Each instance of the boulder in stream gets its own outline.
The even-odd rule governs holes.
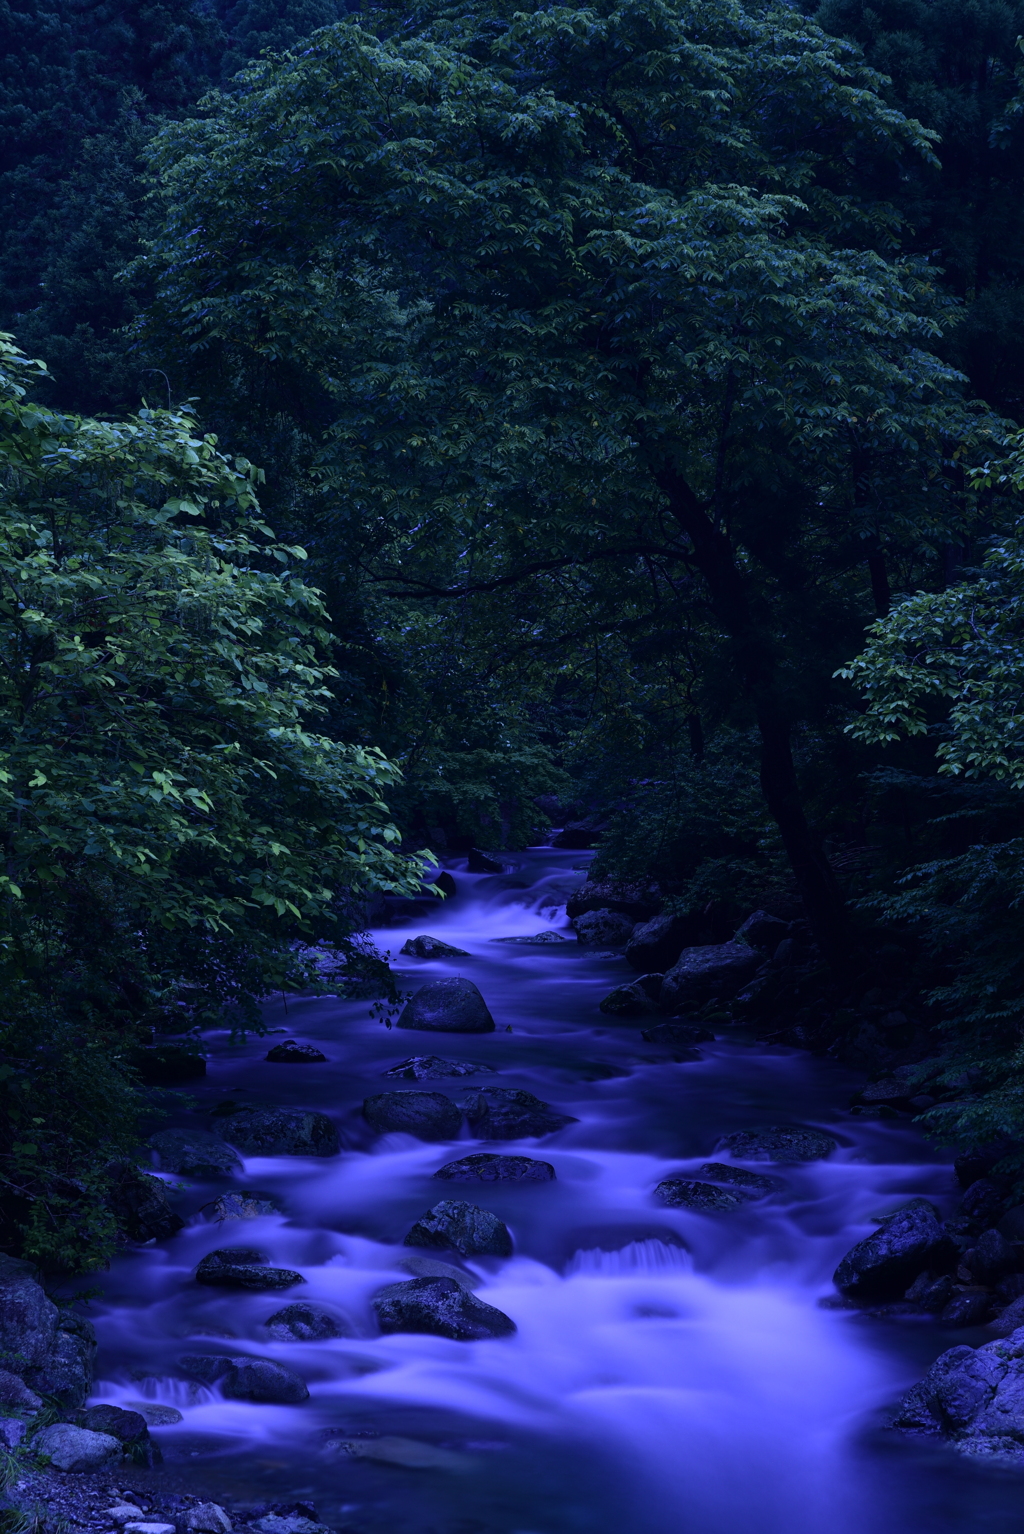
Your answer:
[[[229,1102],[215,1110],[215,1133],[249,1156],[304,1156],[325,1157],[337,1154],[340,1147],[338,1130],[325,1114],[300,1109],[262,1105],[245,1105]]]
[[[732,942],[684,948],[673,966],[665,973],[659,1003],[663,1011],[678,1011],[716,999],[724,1000],[734,996],[762,964],[762,955],[744,943]]]
[[[304,1303],[293,1303],[277,1311],[268,1318],[265,1324],[272,1336],[281,1341],[318,1341],[353,1335],[351,1326],[321,1306]]]
[[[61,1422],[42,1429],[33,1440],[33,1451],[47,1456],[54,1467],[63,1472],[86,1472],[98,1469],[122,1455],[122,1446],[118,1439],[109,1434],[96,1432],[68,1423]]]
[[[761,1129],[735,1132],[724,1137],[720,1144],[739,1160],[759,1162],[795,1163],[825,1159],[837,1149],[836,1141],[820,1131],[799,1127],[767,1126]]]
[[[642,986],[635,982],[617,987],[604,997],[599,1004],[599,1010],[606,1015],[631,1018],[653,1015],[658,1010],[655,1003]]]
[[[684,1178],[668,1178],[659,1183],[655,1189],[655,1196],[663,1203],[672,1208],[683,1208],[702,1213],[731,1211],[740,1207],[751,1198],[756,1196],[737,1188],[728,1189],[701,1181]]]
[[[462,1116],[460,1109],[444,1094],[431,1092],[399,1091],[372,1095],[364,1101],[364,1116],[376,1133],[404,1132],[426,1141],[436,1141],[455,1138],[461,1128]]]
[[[398,1028],[439,1032],[476,1033],[492,1032],[495,1028],[494,1020],[478,987],[470,981],[459,977],[450,977],[428,983],[417,990],[400,1015],[397,1024]]]
[[[568,942],[570,940],[562,934],[551,929],[546,929],[538,933],[527,936],[504,936],[491,939],[492,942],[517,945],[546,946]]]
[[[119,1227],[129,1239],[143,1242],[152,1239],[163,1240],[174,1234],[183,1227],[184,1221],[170,1206],[167,1187],[158,1178],[143,1172],[133,1162],[118,1162],[109,1163],[110,1188],[107,1201]]]
[[[223,1178],[241,1170],[242,1163],[234,1149],[217,1136],[207,1131],[187,1129],[167,1129],[152,1135],[148,1143],[158,1154],[161,1170],[202,1180]]]
[[[934,1206],[925,1198],[914,1198],[881,1221],[878,1230],[854,1246],[841,1261],[833,1278],[838,1290],[849,1299],[868,1303],[899,1299],[919,1274],[926,1270],[941,1272],[955,1264],[958,1250],[944,1229]]]
[[[220,1222],[239,1219],[251,1219],[275,1215],[281,1212],[280,1202],[274,1195],[254,1190],[247,1190],[243,1192],[229,1192],[220,1196],[203,1210],[214,1219]]]
[[[676,963],[692,931],[693,923],[690,917],[665,914],[635,926],[626,946],[625,957],[636,971],[666,971]]]
[[[270,1404],[297,1404],[309,1398],[309,1391],[304,1381],[292,1371],[272,1360],[246,1357],[236,1357],[229,1360],[230,1366],[219,1382],[222,1392],[227,1398]]]
[[[494,1182],[501,1181],[524,1182],[547,1182],[555,1179],[555,1169],[550,1163],[526,1156],[508,1156],[491,1153],[476,1153],[446,1164],[434,1172],[433,1176],[440,1179],[464,1182]]]
[[[697,1169],[697,1177],[740,1189],[752,1197],[761,1198],[784,1189],[786,1185],[781,1179],[762,1174],[754,1173],[746,1169],[723,1163],[712,1162],[704,1164]]]
[[[301,1044],[292,1039],[288,1039],[271,1048],[265,1058],[270,1063],[325,1063],[328,1057],[316,1047],[308,1044]]]
[[[232,1247],[213,1251],[201,1260],[196,1270],[196,1281],[211,1286],[259,1291],[280,1290],[304,1282],[302,1275],[295,1271],[267,1266],[267,1256],[256,1248]]]
[[[635,925],[631,918],[623,913],[605,909],[589,910],[572,920],[579,944],[593,947],[616,947],[626,945],[631,935]]]
[[[463,1106],[475,1133],[481,1139],[504,1140],[547,1135],[576,1121],[574,1117],[559,1113],[529,1092],[518,1089],[486,1087],[464,1100]]]
[[[405,1238],[405,1245],[458,1251],[464,1256],[486,1255],[504,1257],[512,1255],[513,1245],[509,1231],[502,1221],[492,1213],[464,1201],[445,1199],[435,1205],[412,1226]]]
[[[373,1299],[373,1305],[382,1333],[425,1333],[459,1340],[472,1341],[506,1337],[516,1333],[515,1323],[501,1311],[481,1301],[452,1279],[424,1277],[388,1286]]]
[[[469,956],[468,952],[427,934],[421,934],[406,941],[400,949],[402,955],[427,959]]]
[[[1024,1326],[1006,1338],[976,1348],[957,1346],[940,1355],[921,1382],[904,1395],[892,1425],[904,1433],[942,1438],[967,1455],[1024,1464]]]
[[[434,1055],[419,1057],[412,1057],[392,1067],[382,1074],[387,1078],[417,1080],[442,1079],[448,1077],[456,1077],[480,1073],[494,1073],[494,1067],[474,1062],[448,1059]]]

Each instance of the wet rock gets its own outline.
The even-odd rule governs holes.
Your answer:
[[[148,1426],[169,1426],[179,1424],[183,1419],[182,1413],[175,1408],[159,1403],[144,1401],[133,1401],[127,1403],[128,1407],[142,1415]]]
[[[425,984],[415,993],[400,1015],[397,1024],[399,1028],[427,1031],[438,1031],[464,1033],[481,1033],[494,1031],[495,1023],[479,990],[471,981],[461,978],[450,977]]]
[[[595,947],[623,946],[627,943],[633,931],[634,923],[627,915],[616,911],[599,909],[589,911],[573,919],[572,923],[580,944]]]
[[[270,1513],[257,1520],[252,1526],[260,1534],[329,1534],[325,1527],[314,1520],[299,1514],[290,1514]]]
[[[713,1162],[704,1164],[697,1169],[697,1177],[739,1189],[755,1198],[765,1197],[773,1193],[784,1190],[786,1185],[781,1179],[753,1172],[727,1164]]]
[[[1024,1273],[1012,1273],[997,1283],[994,1292],[996,1302],[1003,1307],[1008,1306],[1024,1295]]]
[[[1020,1266],[1020,1257],[1017,1251],[998,1230],[990,1228],[984,1232],[975,1245],[963,1253],[962,1262],[976,1282],[984,1286],[993,1286]]]
[[[1003,1211],[1005,1200],[1003,1188],[990,1179],[982,1178],[969,1185],[960,1202],[959,1213],[974,1223],[989,1227],[998,1220]]]
[[[606,1015],[631,1018],[653,1015],[657,1010],[654,1002],[639,983],[630,983],[616,988],[603,998],[599,1005],[599,1010]]]
[[[57,1330],[58,1309],[49,1299],[38,1281],[39,1275],[33,1264],[0,1253],[0,1355],[7,1364],[16,1364],[20,1374],[43,1365],[53,1345]]]
[[[464,1471],[472,1468],[472,1461],[468,1455],[460,1454],[419,1441],[395,1435],[384,1435],[379,1438],[363,1439],[333,1440],[330,1447],[357,1459],[365,1459],[417,1469],[437,1469]]]
[[[1001,1336],[1009,1336],[1020,1328],[1024,1328],[1024,1294],[1010,1302],[991,1324],[991,1329]]]
[[[453,898],[457,893],[457,884],[451,873],[445,870],[436,876],[432,882],[445,898]]]
[[[465,1076],[477,1073],[494,1073],[494,1068],[488,1065],[472,1062],[447,1059],[433,1055],[421,1057],[412,1057],[382,1073],[386,1078],[418,1080]]]
[[[921,1382],[906,1394],[894,1418],[893,1427],[906,1433],[941,1437],[970,1456],[1024,1463],[1024,1327],[1005,1338],[976,1348],[957,1346],[940,1355]]]
[[[660,1001],[663,1010],[676,1011],[699,1005],[711,999],[726,999],[734,995],[753,975],[763,961],[761,955],[744,943],[728,943],[685,948],[674,965],[665,973]]]
[[[241,1170],[242,1163],[236,1152],[216,1135],[205,1131],[178,1129],[169,1129],[150,1136],[149,1145],[158,1152],[160,1168],[166,1171],[203,1180],[221,1178]]]
[[[21,1378],[5,1369],[0,1369],[0,1409],[32,1412],[39,1409],[43,1404],[41,1397],[27,1387]]]
[[[324,1114],[298,1109],[260,1105],[239,1105],[231,1103],[216,1111],[215,1133],[249,1156],[303,1156],[324,1157],[336,1155],[340,1148],[338,1133],[333,1123]]]
[[[781,942],[786,939],[789,933],[789,923],[777,918],[762,910],[758,910],[751,914],[742,924],[734,936],[737,941],[745,942],[762,953],[768,955],[774,954]]]
[[[929,1271],[924,1271],[906,1291],[905,1299],[913,1304],[920,1310],[935,1314],[941,1313],[949,1302],[953,1294],[953,1280],[949,1274],[937,1275]]]
[[[91,1431],[108,1434],[127,1447],[149,1442],[148,1423],[140,1413],[108,1404],[99,1404],[86,1409],[81,1425]]]
[[[419,1255],[402,1257],[395,1266],[416,1277],[445,1278],[452,1280],[469,1293],[480,1287],[483,1280],[476,1276],[443,1261]]]
[[[486,1087],[467,1100],[464,1107],[475,1133],[482,1139],[503,1140],[547,1135],[577,1120],[573,1117],[559,1113],[529,1092],[516,1089]]]
[[[691,918],[665,914],[657,916],[634,927],[625,949],[626,960],[638,971],[665,971],[676,963],[692,932]]]
[[[53,1467],[65,1472],[84,1472],[98,1469],[121,1455],[122,1447],[119,1441],[111,1435],[92,1431],[66,1423],[56,1423],[38,1433],[32,1443],[36,1452],[47,1455]]]
[[[183,1354],[178,1359],[179,1367],[186,1373],[206,1385],[213,1385],[225,1375],[231,1366],[231,1361],[228,1356],[219,1354]]]
[[[499,943],[527,945],[547,945],[564,943],[570,940],[566,937],[550,928],[543,931],[529,936],[509,936],[493,938],[491,941]]]
[[[848,1298],[866,1302],[894,1300],[902,1296],[915,1278],[925,1269],[940,1272],[956,1260],[956,1248],[944,1230],[934,1206],[922,1198],[916,1198],[882,1220],[877,1231],[854,1246],[843,1259],[833,1276],[837,1289]]]
[[[835,1140],[817,1130],[779,1126],[767,1126],[762,1129],[737,1132],[724,1137],[720,1144],[740,1160],[760,1162],[796,1163],[825,1159],[837,1149]]]
[[[231,1534],[232,1522],[224,1508],[214,1503],[200,1503],[188,1509],[184,1514],[183,1527],[187,1534]]]
[[[979,1288],[966,1288],[954,1293],[941,1312],[940,1319],[943,1325],[954,1327],[965,1327],[982,1324],[991,1314],[991,1299],[987,1290]]]
[[[515,1323],[501,1311],[479,1300],[452,1279],[424,1277],[411,1280],[407,1283],[390,1286],[388,1292],[375,1296],[373,1305],[382,1333],[406,1332],[431,1334],[458,1340],[481,1340],[511,1336],[516,1330]]]
[[[375,1094],[365,1100],[363,1109],[366,1120],[377,1133],[404,1132],[426,1141],[436,1141],[455,1138],[461,1128],[462,1116],[460,1109],[446,1095],[430,1092],[403,1091]]]
[[[642,1031],[641,1036],[645,1042],[683,1047],[692,1046],[701,1042],[713,1041],[715,1036],[712,1031],[701,1025],[686,1023],[675,1023],[663,1022]]]
[[[427,959],[469,956],[468,952],[427,934],[421,934],[406,941],[400,949],[402,955]]]
[[[76,1408],[82,1405],[91,1387],[94,1357],[97,1345],[95,1331],[90,1321],[66,1310],[59,1315],[54,1339],[41,1367],[24,1371],[27,1383],[41,1395],[55,1397],[65,1408]]]
[[[230,1192],[220,1196],[205,1208],[213,1219],[221,1222],[240,1219],[247,1220],[281,1213],[281,1204],[273,1195],[253,1190],[244,1192]]]
[[[496,854],[476,848],[471,848],[468,854],[467,863],[467,871],[471,873],[501,873],[505,871],[505,865]]]
[[[661,893],[657,885],[610,880],[587,881],[570,894],[566,906],[566,915],[571,920],[593,910],[613,910],[630,916],[634,924],[648,921],[660,912],[662,901]]]
[[[751,1195],[740,1189],[727,1189],[700,1181],[682,1178],[668,1178],[658,1184],[654,1191],[657,1198],[669,1207],[689,1209],[698,1212],[718,1212],[735,1210],[748,1201]]]
[[[351,1327],[322,1307],[304,1303],[296,1303],[287,1306],[271,1315],[265,1323],[272,1336],[281,1341],[293,1340],[306,1342],[328,1340],[333,1338],[352,1335]]]
[[[288,1039],[270,1049],[265,1058],[270,1063],[317,1063],[326,1062],[327,1056],[314,1046],[307,1044],[299,1044],[294,1040]]]
[[[433,1176],[440,1179],[467,1182],[492,1182],[503,1181],[526,1182],[547,1182],[555,1179],[555,1169],[551,1164],[534,1158],[486,1153],[477,1153],[446,1164],[434,1172]]]
[[[442,1200],[419,1219],[405,1237],[405,1245],[455,1250],[466,1256],[475,1255],[510,1256],[514,1247],[507,1227],[492,1213],[460,1200]]]
[[[216,1250],[202,1259],[196,1270],[196,1281],[212,1286],[260,1291],[280,1290],[305,1281],[296,1271],[267,1266],[267,1256],[256,1249],[239,1247]]]
[[[230,1367],[220,1381],[221,1392],[230,1399],[245,1400],[259,1403],[296,1404],[308,1399],[309,1391],[304,1381],[292,1371],[273,1361],[259,1358],[238,1357],[230,1359]]]
[[[166,1187],[158,1178],[142,1172],[135,1164],[117,1161],[108,1167],[111,1182],[107,1202],[120,1228],[130,1239],[143,1242],[152,1239],[165,1240],[182,1228],[185,1222],[170,1206]]]

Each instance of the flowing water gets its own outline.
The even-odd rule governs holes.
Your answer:
[[[187,1186],[180,1205],[189,1222],[176,1238],[118,1259],[91,1309],[101,1341],[95,1400],[166,1402],[182,1412],[181,1424],[152,1430],[166,1457],[163,1470],[136,1476],[244,1504],[312,1500],[327,1524],[370,1534],[882,1534],[1018,1534],[1024,1524],[1024,1478],[897,1438],[884,1428],[884,1409],[946,1346],[989,1339],[985,1331],[944,1333],[931,1322],[896,1324],[823,1307],[838,1258],[873,1227],[871,1217],[921,1193],[948,1209],[957,1197],[950,1169],[908,1124],[852,1118],[846,1108],[861,1079],[834,1064],[728,1032],[687,1063],[598,1011],[600,997],[630,974],[624,960],[569,943],[529,946],[494,941],[550,929],[571,935],[563,908],[582,855],[544,848],[513,856],[514,872],[473,877],[454,864],[459,893],[435,912],[376,932],[405,990],[457,973],[478,983],[498,1023],[492,1035],[427,1034],[387,1028],[363,1002],[287,997],[267,1006],[268,1028],[322,1048],[328,1064],[267,1064],[268,1041],[208,1036],[209,1076],[174,1122],[197,1125],[224,1095],[320,1109],[339,1125],[344,1149],[332,1159],[250,1158],[234,1182]],[[403,1235],[441,1197],[462,1198],[496,1212],[514,1234],[514,1257],[469,1261],[481,1298],[515,1319],[515,1337],[465,1344],[427,1335],[377,1335],[369,1300],[383,1284],[405,1279]],[[728,1131],[774,1123],[818,1125],[840,1142],[829,1161],[778,1169],[786,1190],[734,1213],[705,1215],[661,1207],[652,1191],[663,1176],[695,1170]],[[458,1097],[482,1084],[522,1087],[578,1121],[547,1138],[490,1145],[463,1137],[442,1145],[369,1132],[360,1105],[373,1092],[419,1088]],[[311,1399],[298,1407],[232,1402],[187,1380],[176,1361],[183,1352],[252,1352],[281,1362],[308,1381]],[[194,1266],[211,1249],[236,1244],[257,1246],[307,1281],[284,1295],[225,1292],[196,1284]],[[541,1157],[557,1169],[554,1182],[521,1185],[439,1183],[430,1175],[445,1162],[477,1149]],[[285,1303],[299,1299],[323,1303],[348,1319],[354,1336],[310,1344],[272,1341],[262,1323]],[[227,1186],[266,1190],[281,1200],[283,1215],[216,1224],[203,1207]],[[497,1074],[414,1083],[381,1076],[407,1056],[432,1053],[491,1067]],[[427,931],[469,952],[465,959],[427,961],[398,957],[403,940]],[[396,1453],[428,1461],[411,1467],[372,1457]]]

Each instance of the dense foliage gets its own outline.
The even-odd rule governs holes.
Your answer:
[[[277,543],[258,517],[253,469],[229,462],[189,416],[149,410],[123,423],[63,416],[24,399],[40,368],[0,340],[0,794],[5,858],[0,883],[0,960],[6,1016],[2,1036],[7,1182],[30,1201],[34,1250],[47,1251],[39,1209],[53,1199],[52,1177],[76,1179],[97,1150],[89,1142],[112,1097],[122,1108],[102,1137],[114,1149],[133,1133],[131,1054],[150,1027],[186,999],[192,1015],[253,1027],[258,997],[275,988],[309,982],[295,940],[345,940],[357,925],[358,900],[381,891],[419,888],[418,865],[400,852],[381,794],[398,776],[381,754],[310,732],[330,696],[321,601],[298,575],[303,551]],[[66,1076],[54,1071],[54,1052],[69,1054]],[[84,1116],[85,1136],[68,1128]]]
[[[9,10],[14,48],[0,98],[8,135],[0,181],[9,237],[0,255],[0,318],[54,366],[11,395],[4,565],[46,621],[19,616],[10,644],[35,645],[55,691],[3,705],[9,752],[11,949],[34,998],[33,956],[62,944],[82,1000],[46,994],[41,1039],[87,1011],[89,1040],[123,1014],[126,978],[154,1005],[186,983],[221,1009],[287,980],[295,934],[342,937],[357,926],[359,893],[416,878],[396,854],[389,812],[411,846],[523,845],[571,815],[598,827],[600,872],[659,881],[667,898],[721,938],[757,903],[807,917],[819,948],[799,1001],[807,1040],[878,1072],[927,1054],[939,1128],[962,1141],[1024,1131],[1015,1096],[1024,1017],[1019,1005],[1021,570],[1022,96],[1015,0],[776,3],[772,0],[614,0],[522,10],[499,0],[349,12],[334,0],[81,7],[50,0],[45,28]],[[903,1053],[862,1024],[876,990],[915,1014]],[[57,740],[54,719],[71,708],[89,740]],[[117,623],[85,624],[92,583]],[[76,891],[98,879],[109,893],[86,912]]]

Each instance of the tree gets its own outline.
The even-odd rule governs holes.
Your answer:
[[[63,416],[27,400],[44,370],[17,351],[6,337],[0,341],[0,788],[4,854],[0,885],[0,1084],[8,1104],[0,1150],[0,1181],[43,1208],[56,1180],[72,1180],[88,1206],[81,1168],[134,1133],[131,1058],[144,1034],[187,990],[193,1014],[253,1027],[259,998],[276,987],[309,982],[298,944],[319,938],[344,943],[361,925],[359,903],[380,890],[412,893],[421,887],[421,863],[402,854],[381,795],[398,777],[382,754],[310,732],[330,697],[320,596],[299,577],[303,550],[279,544],[259,518],[255,492],[260,475],[245,462],[229,463],[189,414],[147,410],[122,423]],[[119,1121],[103,1128],[103,1104],[82,1101],[95,1080],[123,1101]],[[38,1248],[44,1237],[26,1212]]]
[[[931,152],[927,134],[879,100],[877,76],[789,7],[613,0],[587,10],[421,12],[415,25],[367,18],[320,31],[300,57],[258,65],[202,119],[166,128],[153,146],[167,220],[145,267],[158,292],[146,329],[241,434],[282,415],[314,436],[326,420],[308,526],[314,557],[329,567],[360,561],[373,584],[398,600],[453,604],[516,590],[536,612],[585,608],[591,637],[616,630],[616,599],[670,651],[694,624],[728,664],[732,703],[760,732],[760,781],[820,941],[834,955],[842,945],[842,897],[804,810],[791,747],[796,721],[836,706],[828,677],[863,620],[867,563],[883,556],[947,543],[972,515],[956,456],[994,424],[961,403],[957,376],[927,351],[943,321],[928,267],[885,256],[895,221],[856,197],[861,160]]]

